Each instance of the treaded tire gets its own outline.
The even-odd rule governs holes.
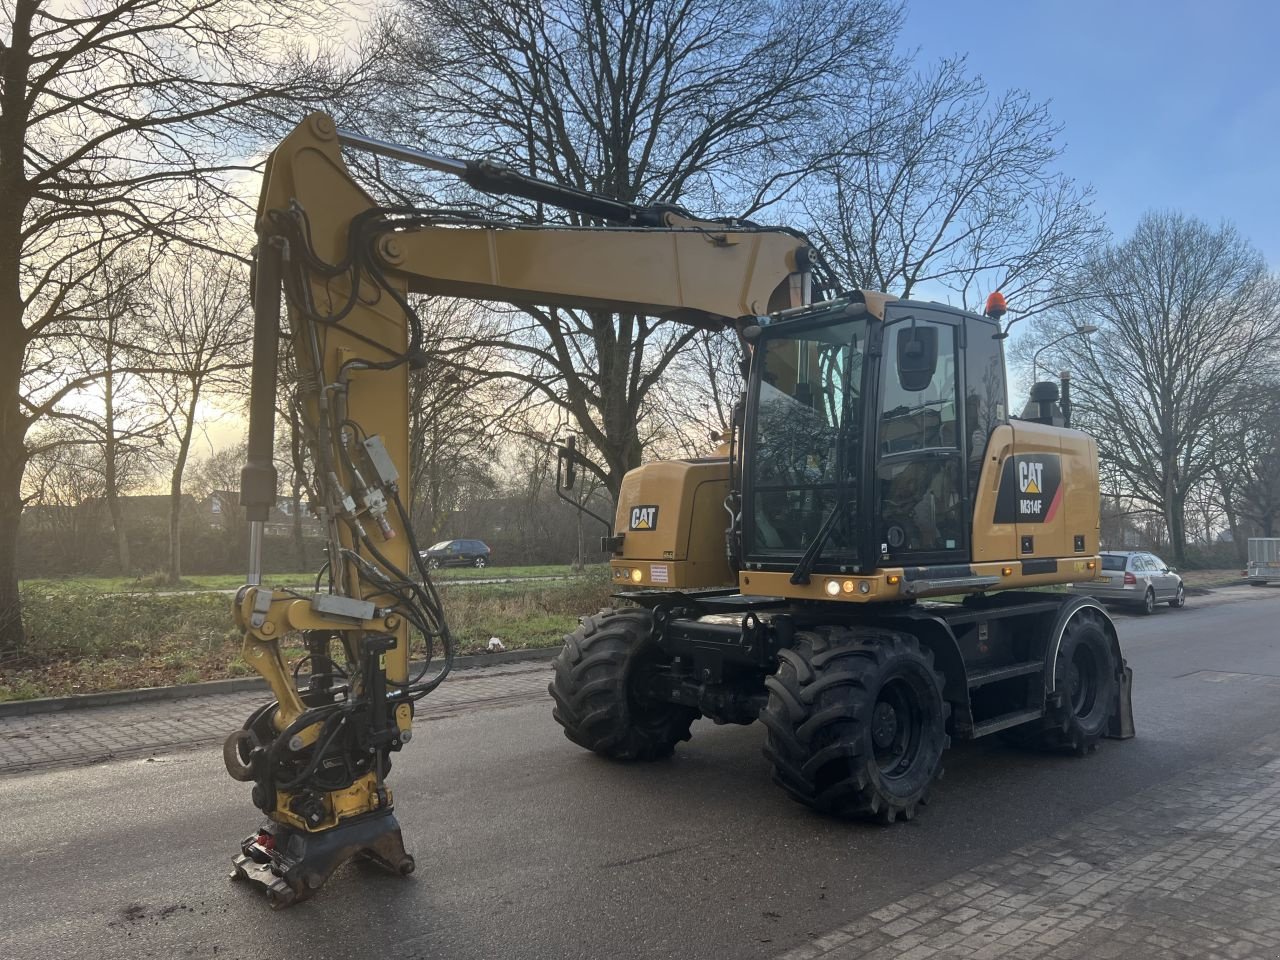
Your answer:
[[[1168,601],[1168,605],[1174,609],[1180,609],[1185,607],[1185,586],[1180,584],[1174,598]]]
[[[565,646],[554,662],[554,677],[548,689],[555,702],[553,717],[564,728],[566,737],[586,749],[615,760],[648,761],[671,756],[676,743],[690,739],[690,725],[701,715],[695,708],[636,697],[635,686],[645,670],[663,662],[665,656],[651,637],[653,617],[649,611],[636,607],[606,609],[583,620],[579,628],[565,638]]]
[[[1151,615],[1155,612],[1156,603],[1155,594],[1153,589],[1149,587],[1146,592],[1144,598],[1140,611],[1144,615]]]
[[[1046,716],[1046,728],[1040,736],[1041,747],[1083,755],[1092,751],[1107,731],[1109,721],[1116,709],[1119,692],[1119,669],[1108,633],[1096,612],[1087,608],[1075,613],[1064,631],[1055,663],[1055,694],[1060,694],[1059,702],[1050,708]]]
[[[766,682],[768,702],[760,717],[768,731],[764,753],[773,765],[773,779],[795,800],[821,812],[842,817],[875,819],[884,823],[913,818],[941,771],[942,754],[950,742],[945,729],[950,710],[942,695],[943,679],[933,668],[933,654],[910,635],[882,630],[833,628],[796,632],[793,647],[779,651],[779,668]]]

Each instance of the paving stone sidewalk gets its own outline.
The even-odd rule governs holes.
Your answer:
[[[59,766],[91,763],[222,742],[258,706],[272,699],[264,690],[246,693],[224,694],[170,701],[157,701],[0,719],[0,775]],[[428,721],[474,709],[522,703],[545,696],[550,674],[549,662],[518,663],[455,672],[444,684],[418,704],[416,719]]]
[[[1245,749],[1098,811],[1065,830],[884,907],[783,955],[779,960],[966,960],[1052,958],[1058,960],[1125,958],[1192,958],[1212,960],[1280,957],[1280,736],[1270,735]]]

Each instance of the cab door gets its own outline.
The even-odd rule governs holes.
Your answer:
[[[876,511],[875,522],[880,563],[905,566],[968,561],[966,465],[961,446],[964,428],[959,401],[961,359],[958,317],[915,304],[903,303],[887,308],[883,335],[877,430]]]

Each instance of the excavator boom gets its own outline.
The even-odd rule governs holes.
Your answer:
[[[254,300],[255,328],[248,462],[242,474],[241,501],[251,525],[250,573],[234,605],[246,660],[269,681],[276,700],[228,738],[223,755],[231,777],[254,784],[253,801],[268,819],[242,843],[235,874],[261,887],[277,907],[307,898],[348,858],[362,854],[401,874],[413,870],[413,859],[404,850],[385,779],[392,755],[410,741],[414,704],[443,681],[452,659],[452,636],[414,538],[401,478],[410,477],[408,371],[421,362],[425,346],[410,294],[431,294],[523,305],[651,315],[715,329],[755,315],[808,303],[811,250],[802,235],[745,223],[695,219],[677,208],[639,206],[552,184],[482,161],[460,161],[338,130],[327,115],[313,113],[278,145],[267,162],[258,210]],[[297,381],[293,394],[314,471],[315,508],[327,528],[327,563],[313,595],[262,587],[262,533],[276,498],[274,443],[282,292],[288,308],[284,331]],[[484,192],[517,196],[571,210],[587,221],[577,227],[493,222],[480,214],[379,205],[354,181],[341,155],[343,145],[451,174]],[[281,640],[300,635],[306,647],[304,659],[288,670]],[[444,652],[443,666],[432,665],[431,653]],[[310,667],[303,688],[298,667]]]

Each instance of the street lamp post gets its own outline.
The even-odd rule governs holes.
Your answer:
[[[1036,382],[1038,374],[1038,358],[1042,352],[1056,345],[1073,336],[1088,336],[1097,332],[1099,328],[1092,324],[1084,324],[1074,328],[1061,336],[1044,345],[1033,353],[1032,364],[1033,364],[1032,381]]]

